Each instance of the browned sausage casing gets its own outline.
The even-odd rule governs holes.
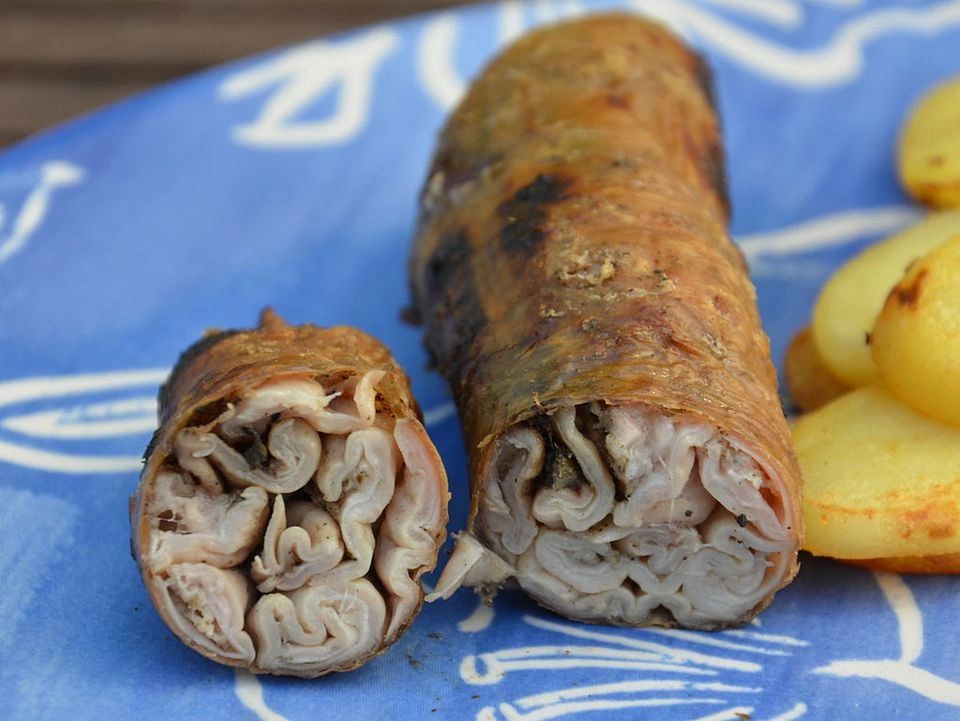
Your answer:
[[[160,393],[160,426],[146,454],[140,485],[132,503],[133,551],[153,603],[169,627],[187,646],[218,662],[259,672],[311,677],[357,667],[396,641],[420,609],[423,594],[418,578],[433,567],[445,534],[448,495],[444,467],[423,428],[407,379],[386,348],[371,336],[351,327],[289,326],[268,310],[258,329],[211,334],[186,351]]]
[[[426,345],[452,388],[464,427],[472,489],[470,521],[436,591],[445,597],[461,584],[490,590],[511,576],[540,603],[575,619],[630,625],[661,623],[711,629],[746,622],[795,574],[800,528],[800,475],[777,394],[775,375],[745,261],[728,236],[722,148],[707,68],[699,57],[659,25],[626,15],[597,16],[539,30],[521,39],[485,68],[444,128],[422,198],[422,215],[411,264],[415,307],[426,328]]]

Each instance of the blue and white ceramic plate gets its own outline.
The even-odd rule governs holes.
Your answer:
[[[960,717],[960,586],[954,578],[899,577],[806,558],[799,577],[751,627],[712,634],[583,626],[551,615],[511,592],[486,609],[468,591],[428,608],[391,652],[355,672],[313,681],[253,677],[211,664],[179,644],[154,613],[128,552],[127,496],[136,485],[140,454],[154,423],[154,392],[178,354],[207,327],[247,327],[268,303],[293,322],[353,323],[385,340],[409,372],[451,476],[453,529],[463,524],[466,494],[465,463],[456,418],[442,379],[428,371],[417,331],[398,321],[408,287],[405,272],[418,192],[438,127],[469,79],[498,48],[534,24],[597,9],[622,6],[659,16],[705,52],[716,71],[735,210],[733,232],[751,262],[776,359],[808,316],[817,287],[844,258],[918,216],[894,180],[894,145],[905,112],[924,90],[960,68],[960,1],[772,0],[546,0],[468,8],[371,28],[246,60],[146,94],[10,149],[0,159],[0,716],[12,719],[460,719],[523,721],[558,719],[790,720]]]

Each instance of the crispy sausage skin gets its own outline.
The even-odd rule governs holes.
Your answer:
[[[189,647],[218,662],[258,672],[312,677],[359,666],[394,643],[418,612],[424,596],[418,578],[433,567],[445,535],[448,494],[444,468],[423,427],[406,377],[381,342],[352,327],[289,326],[268,310],[256,330],[212,333],[186,351],[160,392],[160,426],[147,450],[139,487],[131,503],[133,552],[154,605],[171,630]]]
[[[800,532],[800,475],[777,394],[775,375],[744,258],[729,237],[723,154],[708,68],[700,58],[659,25],[628,15],[595,16],[531,32],[489,64],[445,126],[422,194],[420,222],[411,261],[413,299],[427,348],[455,394],[468,450],[472,497],[469,523],[436,591],[445,597],[462,583],[488,591],[512,576],[541,604],[577,619],[629,625],[660,623],[711,629],[746,622],[796,573]]]

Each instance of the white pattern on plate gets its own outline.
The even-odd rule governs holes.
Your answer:
[[[744,693],[762,693],[762,688],[723,681],[724,676],[741,673],[758,674],[764,667],[753,659],[766,656],[791,656],[790,647],[806,646],[807,642],[787,636],[755,632],[739,641],[727,640],[715,634],[661,629],[642,629],[632,633],[596,630],[573,624],[527,615],[522,618],[527,625],[555,634],[594,643],[598,645],[546,645],[509,648],[463,658],[460,668],[461,679],[472,686],[497,685],[512,672],[547,670],[559,672],[572,669],[653,671],[649,677],[587,686],[572,686],[522,697],[512,702],[483,707],[476,715],[477,721],[494,721],[501,716],[507,721],[538,721],[587,712],[650,708],[677,705],[679,700],[689,703],[707,705],[732,704]],[[792,708],[776,717],[777,721],[793,721],[808,711],[804,703],[796,703]],[[753,713],[752,709],[733,708],[701,718],[736,718],[738,713]],[[668,636],[674,644],[666,645],[650,640]],[[725,655],[716,655],[714,648],[726,651]],[[705,681],[704,676],[720,678]]]
[[[658,17],[682,34],[773,81],[801,88],[822,88],[846,83],[858,77],[862,69],[864,48],[873,41],[886,36],[905,33],[931,35],[960,24],[960,0],[952,0],[924,8],[884,8],[864,12],[841,26],[830,41],[818,48],[800,50],[781,45],[739,27],[735,24],[682,0],[632,0],[632,5],[637,11]]]
[[[837,676],[843,678],[854,677],[880,679],[906,688],[924,697],[945,705],[960,706],[960,683],[947,680],[915,665],[923,649],[923,618],[910,589],[899,575],[875,571],[875,578],[897,619],[901,651],[899,659],[868,660],[864,659],[839,660],[814,669],[814,673]]]
[[[790,0],[700,0],[706,4],[710,4],[717,7],[741,13],[782,27],[791,28],[795,27],[801,23],[803,18],[803,12],[801,7]]]
[[[427,23],[421,35],[416,55],[417,73],[422,86],[432,101],[445,111],[450,110],[463,96],[467,88],[466,81],[457,69],[455,56],[460,28],[460,20],[456,12],[446,12],[435,17]],[[585,9],[579,0],[538,0],[530,5],[534,14],[527,22],[527,5],[513,0],[507,0],[498,5],[499,21],[498,42],[504,45],[519,37],[526,30],[540,24],[577,16],[584,13]]]
[[[286,717],[275,712],[267,706],[264,699],[262,686],[256,676],[248,671],[236,668],[234,689],[236,696],[246,708],[253,712],[260,721],[287,721]]]
[[[458,622],[457,626],[459,631],[466,633],[476,633],[484,630],[488,628],[494,619],[495,615],[494,609],[492,604],[485,603],[482,599],[478,599],[476,607],[468,617]]]
[[[71,450],[67,441],[114,438],[147,433],[156,426],[154,396],[157,387],[169,374],[165,368],[60,376],[44,376],[0,382],[0,409],[52,399],[63,400],[77,396],[88,396],[80,402],[38,411],[21,413],[0,418],[0,428],[19,437],[0,439],[0,461],[36,469],[73,474],[136,472],[141,466],[140,456],[99,455]],[[137,395],[111,400],[92,400],[96,394],[135,390]],[[59,441],[57,449],[36,447],[35,440]],[[150,396],[142,395],[145,388],[149,388]]]
[[[52,196],[56,190],[78,184],[83,180],[85,174],[83,170],[75,165],[64,161],[49,161],[42,165],[30,191],[23,202],[16,216],[9,219],[11,227],[7,230],[8,213],[4,204],[0,202],[0,266],[22,250],[42,224],[50,208]],[[19,182],[6,182],[6,186],[18,186]]]
[[[8,417],[0,422],[3,427],[21,434],[41,438],[76,439],[87,438],[104,438],[148,433],[156,427],[156,399],[153,395],[131,398],[113,402],[87,404]]]
[[[219,87],[220,98],[225,101],[237,101],[275,87],[253,122],[235,127],[231,135],[237,143],[260,148],[301,148],[341,144],[355,137],[366,126],[374,93],[374,76],[382,61],[398,46],[399,34],[389,26],[381,26],[339,42],[318,41],[292,48],[262,63],[244,69],[227,77]],[[336,110],[327,117],[308,120],[301,117],[309,106],[335,90],[338,85],[341,90]]]
[[[465,83],[455,68],[455,52],[458,36],[458,22],[454,13],[443,13],[426,23],[417,50],[417,69],[422,85],[432,100],[444,110],[449,110],[458,102],[465,92]]]
[[[765,258],[778,258],[846,245],[868,236],[883,236],[900,230],[921,217],[917,208],[906,206],[889,206],[876,208],[850,210],[819,217],[777,230],[740,236],[736,240],[751,265]]]
[[[429,410],[424,413],[423,422],[427,428],[443,423],[449,419],[456,416],[456,406],[451,402],[446,402]]]
[[[919,218],[921,214],[914,208],[902,206],[844,211],[813,219],[778,230],[737,237],[737,243],[747,259],[752,276],[756,278],[782,278],[794,280],[812,280],[819,284],[836,269],[836,263],[812,254],[819,250],[850,245],[869,239],[885,237],[901,230]]]

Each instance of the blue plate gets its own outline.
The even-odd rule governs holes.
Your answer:
[[[960,716],[960,585],[952,578],[898,577],[806,558],[798,579],[752,627],[713,634],[584,626],[550,615],[513,592],[486,609],[467,591],[429,608],[391,651],[358,671],[314,681],[251,677],[210,663],[182,646],[161,623],[146,596],[128,551],[127,495],[135,488],[140,453],[154,424],[154,393],[178,353],[210,326],[245,327],[270,303],[292,322],[353,323],[385,340],[409,372],[451,476],[454,530],[463,523],[467,488],[464,456],[453,408],[441,379],[428,371],[418,332],[398,320],[407,298],[405,268],[419,189],[438,127],[469,79],[501,45],[535,24],[595,9],[626,6],[665,19],[705,52],[716,70],[735,211],[733,230],[751,262],[775,356],[781,359],[789,336],[806,323],[816,289],[841,260],[917,217],[893,177],[895,139],[907,108],[931,85],[960,69],[960,1],[864,2],[857,0],[639,0],[633,3],[545,0],[463,9],[371,28],[242,61],[151,92],[15,147],[0,156],[0,691],[0,717],[19,719],[187,718],[544,720],[549,719],[823,719]]]

